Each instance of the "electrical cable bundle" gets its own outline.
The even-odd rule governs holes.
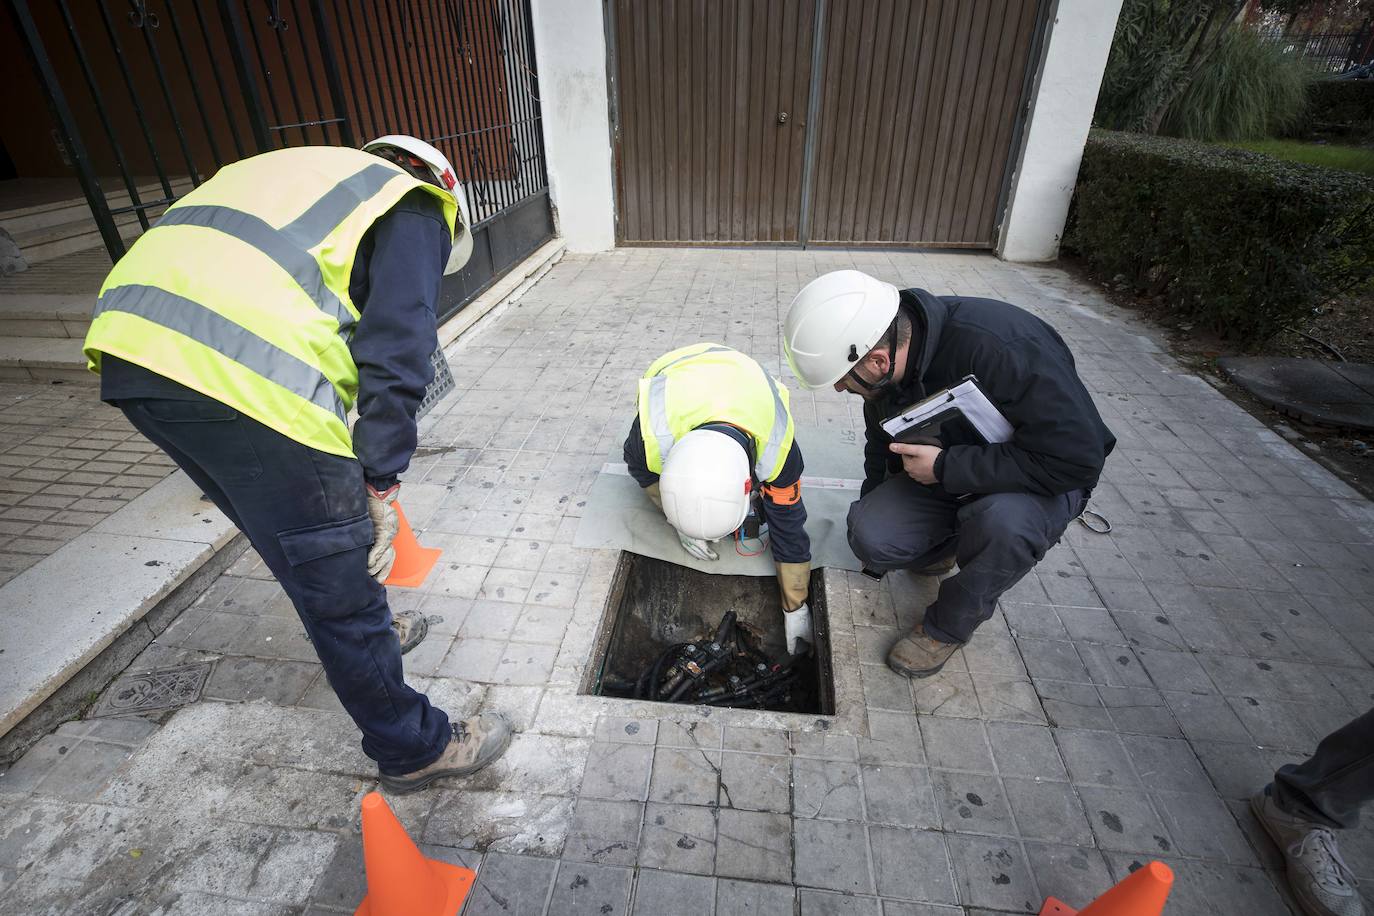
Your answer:
[[[785,700],[797,680],[797,663],[802,657],[790,657],[784,662],[774,663],[757,647],[749,633],[737,624],[737,613],[730,611],[724,615],[711,641],[672,644],[644,670],[634,684],[633,695],[637,699],[707,705],[759,707]]]

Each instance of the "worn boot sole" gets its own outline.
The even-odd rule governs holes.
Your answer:
[[[509,745],[512,733],[508,732],[494,752],[485,760],[479,761],[465,767],[457,767],[438,770],[413,779],[378,774],[381,787],[390,794],[399,795],[409,794],[425,788],[438,779],[454,777],[463,777],[479,771],[501,757]]]
[[[921,679],[930,677],[938,673],[947,664],[948,659],[936,666],[925,669],[913,669],[899,663],[896,663],[889,659],[887,662],[888,668],[898,674],[911,679]]]

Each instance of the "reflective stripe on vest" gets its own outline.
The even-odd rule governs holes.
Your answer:
[[[676,440],[669,423],[666,402],[667,378],[661,374],[666,369],[684,360],[706,353],[729,351],[727,347],[711,346],[703,350],[683,355],[665,365],[658,368],[656,375],[649,380],[648,406],[652,433],[658,441],[659,455],[664,459],[673,446]]]
[[[229,165],[170,208],[113,268],[103,287],[84,347],[91,367],[98,372],[102,352],[118,356],[217,399],[305,445],[338,455],[353,455],[346,415],[357,392],[358,374],[348,343],[360,315],[349,297],[349,284],[358,248],[369,229],[407,194],[420,189],[440,200],[450,233],[458,210],[453,196],[361,151],[330,147],[301,147],[274,151]]]
[[[659,462],[665,460],[676,441],[668,404],[668,377],[662,373],[683,362],[713,353],[739,353],[731,348],[718,345],[704,345],[699,349],[693,348],[661,366],[650,367],[655,374],[647,379],[645,405],[650,429],[641,433],[654,436]],[[789,445],[790,414],[776,382],[762,367],[758,367],[768,385],[773,407],[773,415],[766,439],[762,439],[758,430],[746,430],[754,440],[758,458],[754,467],[754,475],[761,481],[772,480],[785,456],[783,449]],[[723,422],[732,422],[732,417],[717,417],[713,419]],[[748,359],[743,353],[738,356]]]
[[[346,412],[335,388],[321,371],[198,303],[152,286],[126,285],[113,289],[98,301],[93,317],[109,311],[119,311],[134,315],[181,334],[216,351],[345,421]]]

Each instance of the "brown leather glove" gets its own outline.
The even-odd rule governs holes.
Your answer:
[[[662,511],[662,501],[660,491],[659,482],[655,482],[644,488],[644,492],[658,509]]]
[[[776,562],[776,568],[783,609],[787,611],[792,611],[807,603],[809,592],[810,562],[792,563]]]

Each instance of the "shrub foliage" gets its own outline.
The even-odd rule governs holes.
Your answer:
[[[1374,177],[1282,161],[1247,151],[1139,134],[1093,131],[1086,146],[1064,244],[1084,257],[1095,273],[1143,295],[1161,298],[1175,313],[1249,344],[1257,344],[1333,297],[1369,286],[1374,275]]]
[[[1307,86],[1311,79],[1310,69],[1297,55],[1286,53],[1280,44],[1264,39],[1248,28],[1234,27],[1228,31],[1218,50],[1199,70],[1193,80],[1169,108],[1159,133],[1198,140],[1254,140],[1278,135],[1299,121],[1308,102]]]

